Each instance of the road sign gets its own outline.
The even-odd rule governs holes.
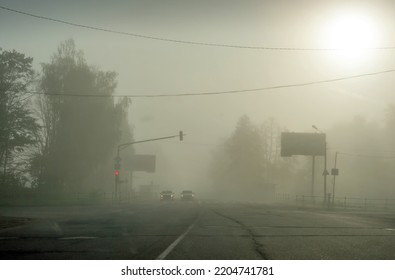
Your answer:
[[[155,172],[156,162],[156,156],[154,155],[134,154],[132,158],[132,170],[135,171],[142,171],[154,173]]]
[[[326,170],[325,169],[322,175],[325,176],[329,175],[329,172]]]
[[[332,168],[331,173],[331,175],[338,176],[339,174],[339,169],[335,168]]]

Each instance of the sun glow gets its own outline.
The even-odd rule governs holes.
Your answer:
[[[327,25],[323,35],[326,48],[332,49],[336,49],[333,54],[333,58],[341,59],[344,62],[352,63],[356,64],[367,60],[372,52],[372,48],[378,47],[379,37],[379,30],[377,25],[373,18],[365,14],[349,11],[338,15],[331,20]]]

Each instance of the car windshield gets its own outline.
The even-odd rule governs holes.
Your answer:
[[[247,277],[231,267],[243,267],[251,271],[257,266],[283,266],[271,260],[392,260],[395,268],[395,0],[356,1],[228,0],[118,0],[112,1],[78,0],[1,0],[0,5],[0,260],[127,260],[125,266],[136,268],[146,260],[157,261],[151,268],[163,266],[161,260],[213,260],[211,271],[218,265],[225,265],[224,275],[233,271],[233,279]],[[337,262],[315,273],[316,279],[371,279],[378,270],[366,264],[349,277],[343,276]],[[1,279],[29,278],[1,274],[9,262],[0,262]],[[321,262],[299,270],[307,273],[320,268]],[[21,261],[14,273],[30,270]],[[180,279],[200,279],[184,273]],[[64,278],[88,279],[87,274]],[[51,274],[55,278],[67,268]],[[217,278],[207,272],[206,279]],[[279,272],[278,277],[292,279]],[[157,279],[178,279],[170,276]],[[359,271],[367,274],[359,278]]]

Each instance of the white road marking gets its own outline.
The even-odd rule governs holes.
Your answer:
[[[74,240],[89,239],[94,239],[98,237],[88,236],[72,236],[70,237],[63,237],[58,239],[63,240]]]
[[[200,217],[199,215],[194,222],[194,223],[190,225],[184,233],[183,233],[171,244],[155,259],[157,260],[161,260],[165,259],[170,252],[177,246],[180,241],[184,239],[184,238],[189,232],[196,224],[198,221]]]
[[[50,225],[50,226],[54,232],[60,235],[63,235],[63,233],[60,227],[56,222],[48,221]]]

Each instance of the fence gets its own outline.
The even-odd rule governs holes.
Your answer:
[[[280,202],[291,203],[295,203],[298,205],[314,205],[318,206],[323,205],[328,207],[345,208],[343,209],[351,208],[355,209],[384,210],[395,210],[395,199],[376,199],[368,198],[342,197],[335,197],[335,200],[330,196],[327,197],[326,203],[324,203],[324,197],[322,196],[298,195],[282,194],[276,194],[276,201]]]
[[[69,192],[55,193],[39,191],[32,189],[25,189],[16,191],[0,192],[0,206],[12,206],[57,205],[87,204],[97,204],[120,203],[127,203],[138,200],[147,200],[147,197],[132,190],[126,190],[120,191],[116,194],[113,190],[108,192],[102,191],[80,192]],[[155,197],[151,199],[159,199]]]
[[[43,205],[59,205],[82,204],[97,204],[110,203],[113,198],[111,193],[101,192],[81,193],[83,192],[58,194],[59,193],[50,193],[28,192],[23,192],[21,193],[0,193],[0,205],[7,206],[20,206]]]

